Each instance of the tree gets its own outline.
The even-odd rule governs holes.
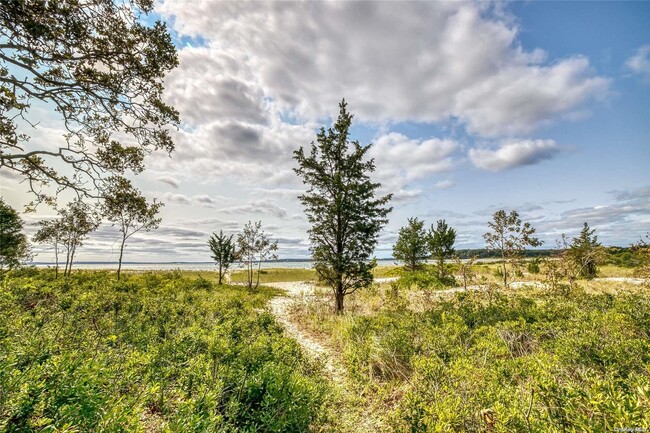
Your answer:
[[[38,202],[45,200],[53,204],[53,197],[40,188],[53,183],[59,190],[71,188],[82,194],[91,194],[99,184],[104,173],[120,174],[129,169],[136,173],[143,170],[143,157],[151,151],[161,149],[170,153],[174,148],[168,127],[179,124],[178,113],[162,101],[164,75],[179,64],[176,51],[164,23],[157,21],[151,26],[145,16],[153,10],[153,0],[68,0],[54,1],[32,0],[8,0],[0,3],[0,167],[14,171],[27,181]],[[39,111],[28,112],[32,104],[50,110],[51,114],[58,117],[66,131],[64,144],[53,150],[50,140],[29,141],[28,127],[38,123]]]
[[[453,257],[455,252],[454,245],[456,237],[456,231],[448,226],[445,220],[438,220],[435,228],[431,226],[429,234],[429,248],[431,253],[431,257],[437,262],[438,277],[442,282],[446,276],[445,260]]]
[[[370,181],[369,174],[375,170],[374,159],[363,161],[371,145],[362,148],[358,141],[349,142],[349,131],[353,116],[347,112],[345,99],[339,105],[339,116],[332,129],[321,129],[312,145],[310,153],[306,155],[302,147],[293,153],[298,165],[294,170],[309,188],[306,193],[299,196],[311,225],[309,232],[311,251],[318,277],[333,290],[335,301],[335,312],[343,313],[344,297],[371,283],[374,261],[370,260],[378,239],[379,232],[388,221],[386,216],[393,209],[385,206],[391,198],[391,194],[378,198],[374,197],[381,184]]]
[[[17,212],[0,198],[0,272],[5,268],[10,269],[19,266],[21,262],[29,259],[29,247],[26,235],[23,232],[23,223]]]
[[[68,207],[60,211],[61,237],[66,254],[66,264],[64,270],[64,276],[70,275],[77,247],[82,246],[89,233],[95,230],[99,225],[99,219],[97,213],[87,204],[78,198],[69,204]]]
[[[121,236],[120,252],[116,279],[120,280],[121,267],[125,245],[128,238],[141,231],[149,231],[157,228],[162,220],[156,216],[163,204],[154,200],[150,205],[128,179],[118,176],[112,176],[107,181],[107,186],[103,191],[102,213],[109,221],[118,226]]]
[[[220,230],[219,234],[214,233],[208,240],[208,244],[212,253],[212,257],[215,261],[219,268],[218,271],[219,277],[218,284],[221,285],[223,277],[227,272],[231,264],[236,260],[235,243],[233,240],[233,235],[227,236]]]
[[[407,226],[400,228],[397,241],[393,248],[393,257],[398,260],[403,262],[406,270],[413,271],[420,269],[425,262],[429,255],[429,251],[427,239],[427,234],[424,228],[424,222],[416,218],[409,218]]]
[[[499,210],[493,214],[493,221],[488,222],[488,225],[492,231],[484,234],[484,238],[487,244],[487,249],[492,250],[499,251],[502,259],[502,265],[501,270],[504,288],[507,289],[508,285],[508,265],[516,265],[518,259],[527,246],[535,247],[539,246],[543,243],[533,236],[535,229],[527,222],[522,224],[518,212],[512,211],[508,214],[503,210]]]
[[[58,278],[59,264],[59,254],[63,241],[63,233],[62,220],[58,219],[54,220],[44,220],[37,223],[39,227],[33,238],[33,242],[51,245],[54,251],[55,257],[55,278]]]
[[[259,285],[261,266],[261,261],[277,259],[275,252],[278,248],[277,241],[271,241],[266,233],[261,228],[261,222],[252,223],[249,221],[244,227],[243,233],[239,234],[237,239],[238,253],[246,268],[247,274],[247,287],[250,289],[257,289]],[[253,287],[255,272],[256,270],[257,278]]]
[[[585,222],[579,236],[574,238],[568,250],[568,256],[577,267],[579,276],[589,279],[596,277],[598,271],[597,266],[603,257],[603,251],[601,245],[597,240],[597,236],[594,235],[595,229],[590,229],[587,223]]]
[[[469,257],[465,262],[459,257],[454,255],[454,261],[462,282],[463,286],[466,291],[468,287],[475,278],[477,274],[473,268],[476,260],[476,256]]]

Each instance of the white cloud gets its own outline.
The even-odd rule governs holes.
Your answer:
[[[561,151],[560,147],[552,140],[512,140],[503,142],[497,149],[477,148],[469,150],[469,157],[471,161],[477,168],[497,172],[504,170],[527,165],[534,165],[554,157]]]
[[[642,76],[646,80],[650,82],[650,45],[645,45],[637,48],[636,54],[627,59],[625,64],[627,68],[633,72]]]
[[[450,180],[442,180],[435,183],[434,186],[436,189],[440,189],[442,190],[447,189],[453,186],[454,184],[454,182]]]
[[[517,40],[519,30],[500,8],[497,14],[489,4],[442,2],[312,2],[298,3],[198,2],[187,8],[187,3],[163,2],[157,10],[167,17],[174,17],[174,26],[178,33],[204,37],[207,47],[182,49],[181,65],[170,79],[169,97],[189,122],[204,123],[218,117],[259,124],[265,124],[264,103],[270,103],[284,113],[291,113],[302,119],[318,120],[333,113],[339,100],[345,96],[361,121],[410,121],[439,122],[457,118],[466,123],[473,133],[492,136],[527,133],[558,115],[573,112],[590,99],[607,94],[609,81],[594,74],[586,58],[576,57],[546,63],[546,54],[541,50],[525,51]]]

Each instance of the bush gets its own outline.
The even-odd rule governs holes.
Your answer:
[[[272,293],[265,288],[253,294],[241,288],[225,286],[216,291],[207,280],[182,278],[178,272],[128,275],[119,283],[102,272],[78,272],[66,279],[52,280],[49,272],[22,271],[6,278],[0,292],[0,431],[15,432],[44,431],[138,431],[164,428],[176,432],[215,431],[303,431],[320,422],[322,405],[328,392],[319,368],[304,358],[295,341],[285,338],[271,315],[261,310]]]

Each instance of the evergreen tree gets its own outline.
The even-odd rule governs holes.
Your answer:
[[[27,238],[23,232],[23,223],[17,212],[0,198],[0,270],[7,268],[11,269],[20,265],[22,261],[29,259],[29,248]]]
[[[445,260],[452,258],[455,252],[454,245],[456,237],[456,230],[448,226],[445,220],[438,220],[435,228],[431,226],[429,234],[429,246],[431,257],[437,262],[438,278],[442,281],[446,278],[447,272],[446,274]]]
[[[222,286],[222,279],[227,272],[231,264],[236,260],[235,247],[235,243],[233,240],[233,235],[227,236],[220,230],[219,234],[214,233],[208,240],[208,244],[212,253],[212,258],[218,266],[218,284]]]
[[[353,116],[347,112],[345,99],[339,105],[339,116],[332,128],[321,129],[312,145],[310,152],[306,155],[302,147],[293,153],[298,163],[297,173],[308,187],[307,192],[299,197],[304,206],[311,227],[309,233],[312,254],[318,278],[333,289],[335,300],[335,312],[343,313],[345,296],[372,283],[372,270],[376,264],[371,258],[382,227],[388,222],[387,217],[392,208],[385,206],[391,198],[391,194],[378,198],[374,196],[381,184],[370,181],[369,174],[375,170],[374,160],[363,160],[371,146],[362,147],[357,140],[350,142],[350,128]]]
[[[427,239],[427,234],[424,228],[424,222],[416,218],[409,218],[407,226],[400,228],[397,241],[393,248],[393,257],[398,260],[404,263],[404,268],[409,271],[414,271],[422,267],[429,255],[429,249]]]
[[[603,251],[601,245],[598,241],[595,234],[595,229],[590,229],[587,223],[585,222],[579,236],[573,239],[568,251],[568,256],[574,263],[578,269],[579,276],[590,279],[595,277],[598,271],[597,266],[603,255]]]

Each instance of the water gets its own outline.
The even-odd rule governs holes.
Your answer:
[[[144,271],[145,270],[172,270],[176,269],[188,271],[213,271],[217,268],[213,262],[166,262],[162,263],[122,263],[122,270]],[[313,268],[313,261],[294,261],[288,260],[284,261],[262,262],[261,269],[278,268],[301,269],[309,269]],[[118,263],[114,262],[81,262],[73,264],[73,269],[94,269],[117,270]],[[395,259],[377,259],[378,266],[389,266],[397,264]],[[41,262],[32,263],[37,267],[53,267],[55,263]],[[476,262],[489,262],[498,261],[498,259],[481,259]],[[230,268],[234,270],[241,269],[237,263]]]

